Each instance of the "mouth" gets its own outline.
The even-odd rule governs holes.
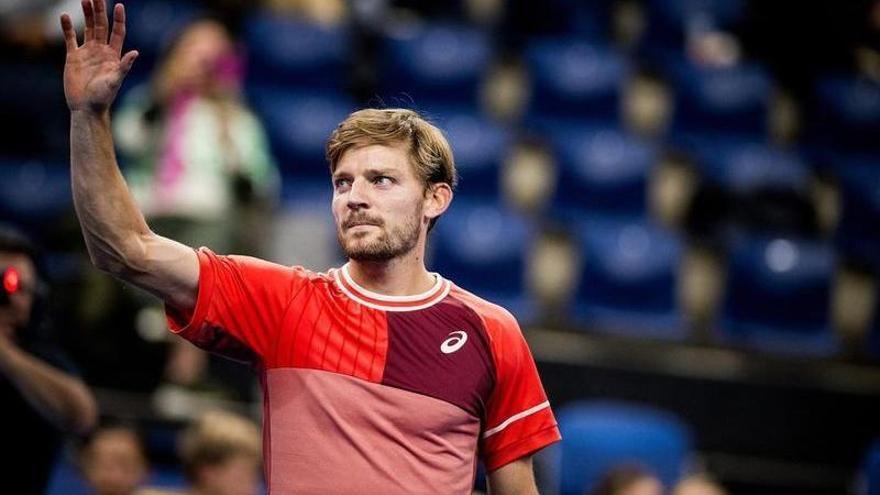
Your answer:
[[[356,221],[349,221],[345,222],[344,227],[347,230],[353,229],[359,227],[378,227],[380,226],[379,222],[362,220],[358,220]]]

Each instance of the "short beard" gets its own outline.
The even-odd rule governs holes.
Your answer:
[[[420,226],[421,210],[400,227],[383,232],[377,240],[365,244],[357,241],[351,242],[352,246],[348,246],[341,230],[337,229],[337,236],[339,244],[347,257],[352,260],[370,262],[385,262],[402,256],[410,252],[417,246],[421,231]]]

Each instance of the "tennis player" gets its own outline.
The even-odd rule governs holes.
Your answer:
[[[327,145],[334,194],[331,207],[340,243],[350,261],[323,274],[246,257],[218,255],[206,248],[194,249],[152,233],[131,197],[115,160],[108,111],[121,83],[137,56],[137,51],[122,52],[125,29],[124,6],[114,6],[112,34],[102,0],[82,0],[86,29],[80,45],[68,14],[60,18],[68,50],[63,82],[71,117],[71,159],[74,202],[91,259],[96,266],[165,300],[171,330],[202,348],[258,367],[264,388],[264,460],[268,486],[272,494],[469,494],[480,458],[485,464],[492,494],[536,494],[531,454],[561,438],[529,350],[515,319],[508,312],[465,291],[424,266],[427,231],[451,204],[456,177],[451,149],[440,131],[410,110],[364,110],[353,113],[332,132]]]

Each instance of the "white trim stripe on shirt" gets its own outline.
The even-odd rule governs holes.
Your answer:
[[[503,430],[512,423],[519,420],[536,413],[550,406],[548,400],[540,404],[509,417],[498,426],[484,432],[483,437],[485,439]]]
[[[399,307],[376,304],[359,297],[356,292],[348,289],[340,278],[340,270],[334,270],[333,275],[339,288],[348,298],[353,300],[362,305],[378,310],[392,312],[405,312],[425,309],[434,305],[446,298],[451,289],[451,283],[444,279],[443,282],[443,287],[438,294],[420,305],[403,306]]]
[[[351,276],[349,270],[350,263],[346,263],[339,270],[347,283],[356,292],[367,297],[378,301],[393,302],[400,302],[402,303],[420,301],[430,298],[440,292],[445,281],[438,273],[430,273],[435,281],[431,288],[424,292],[419,294],[404,296],[392,296],[378,293],[368,290],[357,283]]]

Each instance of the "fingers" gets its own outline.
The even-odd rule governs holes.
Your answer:
[[[120,70],[122,77],[125,77],[131,69],[135,60],[139,54],[136,50],[131,50],[125,54],[122,58],[120,62]]]
[[[82,0],[81,4],[85,20],[84,43],[95,39],[95,17],[91,0]]]
[[[108,39],[108,34],[109,28],[105,0],[93,0],[93,4],[95,21],[95,39],[102,43],[106,43]]]
[[[114,20],[109,44],[117,53],[121,53],[126,32],[125,19],[125,12],[123,4],[116,4],[114,10]]]
[[[69,15],[65,13],[61,16],[61,25],[63,33],[67,52],[71,52],[77,49],[78,46],[76,37],[76,33]]]

